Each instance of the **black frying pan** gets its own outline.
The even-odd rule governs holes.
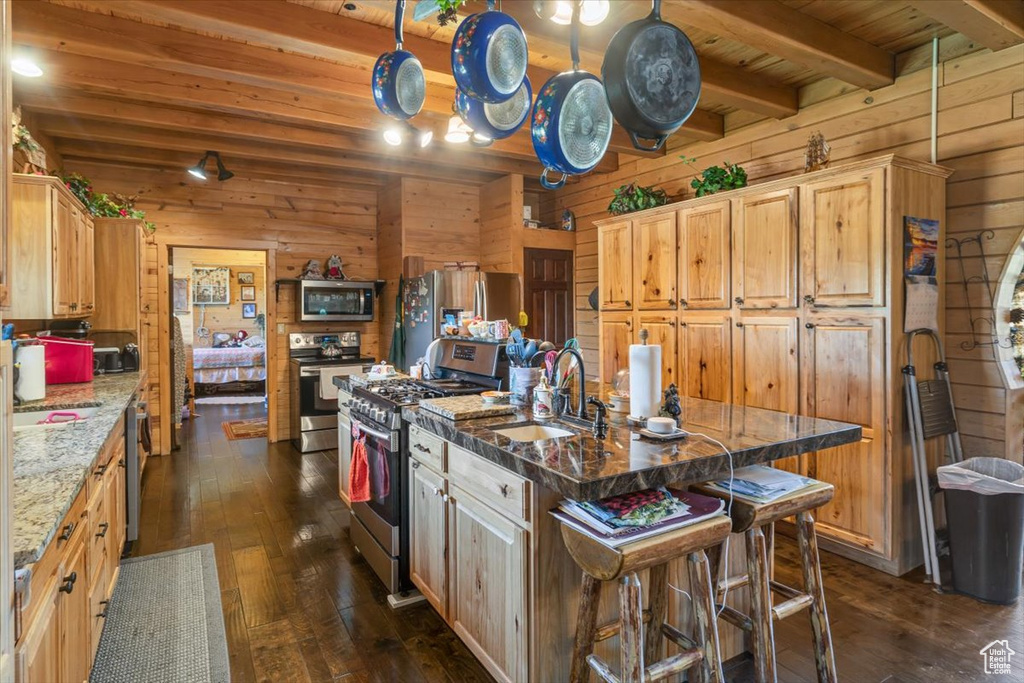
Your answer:
[[[659,149],[671,134],[680,128],[696,107],[700,95],[701,79],[697,54],[690,40],[680,29],[661,20],[660,12],[661,0],[654,0],[651,15],[626,25],[615,34],[608,46],[602,66],[602,74],[609,106],[616,120],[629,134],[636,148],[647,151]],[[640,139],[654,140],[654,146],[642,146]]]

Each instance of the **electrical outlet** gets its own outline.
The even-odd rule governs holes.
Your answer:
[[[286,327],[284,323],[277,323],[277,333],[280,334],[285,334],[286,332]]]

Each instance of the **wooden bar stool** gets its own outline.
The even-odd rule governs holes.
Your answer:
[[[605,545],[565,524],[561,526],[563,539],[572,557],[583,571],[583,577],[570,679],[571,683],[587,683],[590,667],[607,683],[647,683],[663,679],[696,666],[699,680],[708,683],[724,682],[722,671],[716,619],[714,615],[711,576],[705,549],[719,546],[730,535],[731,521],[724,515],[614,548]],[[668,595],[668,561],[686,555],[695,626],[693,641],[672,625],[664,623]],[[619,580],[620,620],[598,628],[597,621],[601,582]],[[617,678],[608,665],[593,653],[594,644],[618,634],[620,638],[621,673]],[[640,584],[637,572],[650,567],[649,609],[643,610]],[[683,648],[683,652],[650,664],[662,650],[663,636]]]
[[[715,588],[715,602],[721,618],[752,634],[755,673],[758,683],[775,683],[777,679],[773,623],[809,607],[818,679],[820,683],[835,683],[837,677],[823,586],[812,510],[829,502],[834,494],[834,486],[824,482],[815,483],[786,497],[767,503],[757,503],[734,497],[731,509],[734,533],[745,533],[747,575],[727,579],[720,584],[718,580],[722,547],[709,550],[710,568]],[[796,527],[804,589],[800,591],[771,579],[771,565],[774,546],[774,522],[792,515],[796,515]],[[731,607],[721,604],[724,592],[749,584],[751,608],[749,616]],[[693,489],[705,495],[728,499],[728,493],[698,485]],[[773,605],[772,591],[784,599]]]

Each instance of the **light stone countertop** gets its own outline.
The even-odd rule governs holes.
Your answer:
[[[15,407],[15,412],[70,409],[99,406],[97,412],[84,422],[57,428],[27,430],[15,433],[13,451],[13,542],[14,564],[16,569],[38,561],[55,534],[60,523],[84,485],[104,444],[144,378],[139,372],[98,376],[92,383],[47,386],[47,398]]]

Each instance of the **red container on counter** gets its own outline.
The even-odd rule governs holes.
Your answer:
[[[94,341],[82,340],[51,336],[40,336],[39,339],[45,347],[45,379],[47,385],[89,382],[93,381],[94,369],[93,359]]]

